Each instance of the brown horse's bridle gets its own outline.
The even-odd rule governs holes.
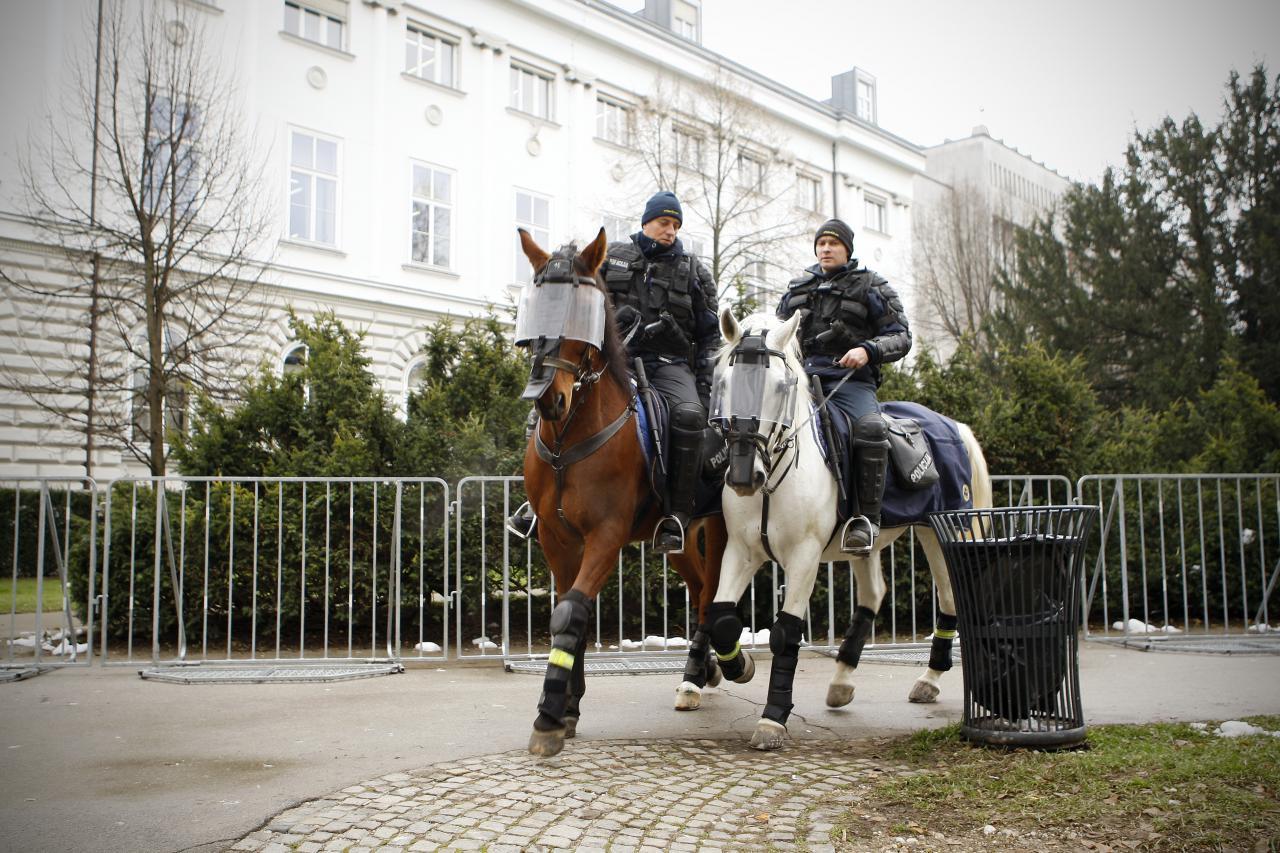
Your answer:
[[[597,371],[591,368],[591,352],[601,350],[592,344],[585,345],[580,362],[576,364],[559,356],[563,338],[554,342],[554,350],[548,350],[545,337],[538,339],[535,349],[536,355],[530,371],[536,371],[545,366],[568,373],[574,377],[573,401],[559,428],[552,424],[553,447],[548,447],[537,428],[534,432],[535,449],[539,457],[552,467],[555,476],[557,513],[562,523],[575,535],[582,539],[582,533],[565,515],[563,507],[563,493],[565,474],[569,467],[593,454],[617,434],[634,413],[634,396],[623,411],[615,420],[584,440],[565,449],[564,438],[588,391],[599,381],[608,368],[607,359]],[[562,272],[552,269],[554,259],[539,273],[534,283],[548,282],[599,287],[598,279],[569,270]]]

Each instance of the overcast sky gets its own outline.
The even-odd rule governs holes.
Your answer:
[[[985,124],[993,135],[1073,179],[1096,180],[1107,164],[1118,163],[1135,126],[1146,129],[1168,114],[1180,120],[1193,110],[1209,125],[1219,119],[1224,88],[1232,67],[1246,74],[1258,60],[1265,62],[1272,79],[1280,70],[1280,0],[875,0],[703,0],[704,45],[809,96],[830,97],[830,76],[858,65],[877,77],[880,126],[923,147],[968,135],[975,124]]]

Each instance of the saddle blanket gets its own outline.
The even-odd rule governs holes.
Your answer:
[[[638,440],[643,450],[654,494],[663,495],[665,487],[665,452],[669,446],[668,425],[668,406],[661,394],[655,392],[645,396],[639,395],[633,378],[632,387],[636,400],[636,415],[635,420]],[[693,518],[721,513],[722,481],[703,477],[696,488]],[[658,451],[654,441],[655,432],[662,437],[664,458],[659,466]],[[708,452],[704,447],[704,454]]]
[[[912,419],[919,423],[931,449],[940,477],[939,482],[925,489],[915,490],[900,485],[892,462],[888,467],[882,510],[882,526],[889,527],[923,522],[929,512],[972,508],[972,474],[967,452],[955,422],[919,404],[902,401],[881,402],[882,413],[894,418]],[[852,485],[851,425],[842,411],[828,406],[836,436],[846,486]],[[847,507],[841,507],[840,518],[847,517]]]

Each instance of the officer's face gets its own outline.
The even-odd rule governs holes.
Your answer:
[[[642,226],[642,233],[654,240],[666,246],[672,245],[676,238],[680,225],[679,221],[670,216],[660,216],[646,222]]]
[[[816,241],[815,251],[819,264],[823,270],[831,270],[848,262],[849,254],[843,243],[833,237],[823,236]]]

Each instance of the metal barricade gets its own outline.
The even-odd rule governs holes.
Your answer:
[[[1259,636],[1268,632],[1280,606],[1275,597],[1280,558],[1280,474],[1148,475],[1089,475],[1078,480],[1077,501],[1098,508],[1101,514],[1100,537],[1091,565],[1087,566],[1084,594],[1086,631],[1107,638],[1202,636]]]
[[[401,659],[407,634],[413,656],[438,659],[446,656],[448,612],[432,590],[448,587],[448,486],[440,479],[149,477],[114,480],[105,486],[102,556],[102,653],[103,663],[286,662]]]
[[[5,654],[2,666],[7,670],[88,665],[92,662],[97,593],[97,581],[98,491],[93,479],[51,477],[0,480],[0,554],[10,554],[10,585]],[[45,597],[51,587],[58,591],[56,608],[46,610]],[[28,610],[25,599],[29,594],[34,598]],[[19,589],[24,595],[24,605],[19,606]]]
[[[539,547],[510,535],[503,522],[525,500],[522,477],[468,477],[459,481],[456,492],[453,585],[448,597],[454,613],[454,645],[458,658],[492,657],[509,661],[537,660],[549,650],[549,620],[557,590]],[[620,555],[617,570],[595,601],[594,633],[588,648],[609,658],[683,656],[697,619],[681,578],[665,559],[649,554],[644,544],[631,544]],[[888,592],[868,648],[926,651],[937,611],[937,595],[923,551],[917,547],[914,530],[906,533],[881,555]],[[821,565],[806,617],[805,643],[814,650],[835,652],[856,608],[856,585],[847,562]],[[761,568],[743,598],[744,648],[768,648],[767,630],[775,620],[785,592],[786,575],[772,561]],[[1060,476],[993,476],[998,503],[1004,494],[1011,505],[1024,506],[1070,502],[1071,482]]]

